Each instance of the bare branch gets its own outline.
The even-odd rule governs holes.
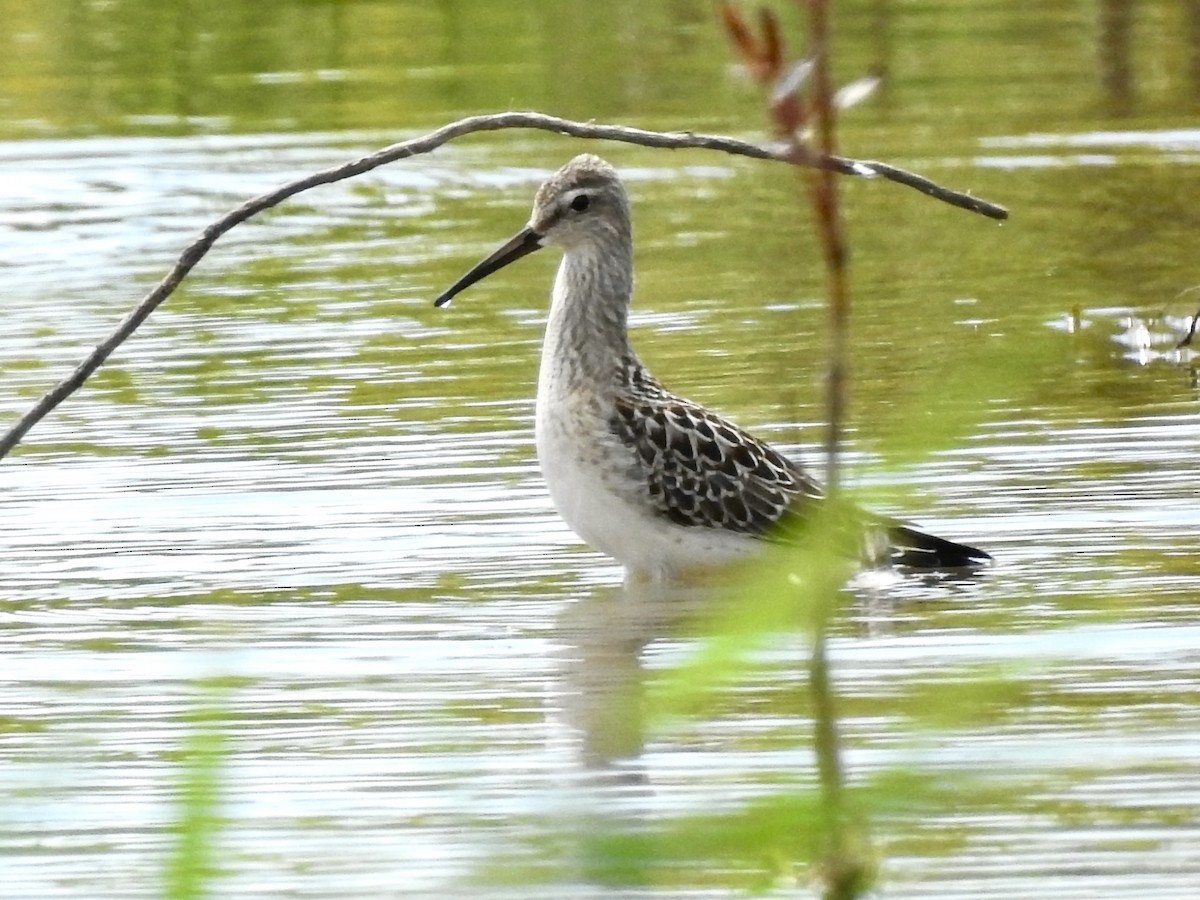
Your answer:
[[[1178,342],[1175,349],[1181,349],[1189,347],[1192,343],[1197,330],[1197,323],[1200,322],[1200,309],[1196,314],[1192,316],[1192,320],[1188,329],[1187,333],[1183,339]]]
[[[909,186],[948,203],[996,219],[1007,218],[1007,209],[939,186],[915,174],[879,163],[857,161],[839,157],[799,159],[784,146],[771,148],[730,137],[687,132],[665,133],[621,126],[574,121],[532,112],[512,112],[466,117],[423,136],[386,147],[362,158],[305,176],[249,200],[210,224],[183,252],[169,272],[88,356],[0,438],[0,459],[7,455],[36,423],[80,387],[176,288],[219,238],[235,226],[303,191],[362,174],[389,163],[430,152],[450,141],[473,133],[515,128],[541,130],[580,138],[616,141],[662,149],[707,149],[745,157],[831,169],[840,173],[862,177],[878,176]]]
[[[861,168],[871,171],[874,175],[914,189],[934,198],[966,210],[998,220],[1005,220],[1008,216],[1007,209],[989,201],[956,191],[950,190],[918,174],[878,161],[861,161],[851,160],[840,157],[831,157],[829,163],[836,171],[845,174],[865,174],[857,171]],[[852,173],[846,169],[856,170]]]

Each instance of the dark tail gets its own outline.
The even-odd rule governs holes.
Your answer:
[[[887,528],[890,558],[893,565],[906,568],[921,569],[975,569],[987,566],[992,562],[992,557],[987,553],[974,547],[954,542],[915,530],[905,525],[893,524]]]

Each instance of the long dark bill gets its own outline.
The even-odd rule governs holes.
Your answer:
[[[488,275],[541,248],[542,235],[527,226],[495,251],[473,267],[436,298],[433,304],[437,307],[444,307],[460,292]]]

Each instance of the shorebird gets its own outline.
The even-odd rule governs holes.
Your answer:
[[[624,185],[612,165],[587,153],[571,160],[540,186],[528,225],[462,276],[434,301],[440,308],[468,286],[544,246],[558,247],[563,254],[553,288],[538,378],[535,428],[537,455],[553,503],[568,525],[588,544],[624,565],[629,580],[668,580],[725,565],[777,541],[795,540],[824,498],[824,490],[797,462],[706,408],[667,391],[646,369],[630,344],[627,327],[634,277],[630,204]],[[979,549],[928,535],[898,521],[862,511],[852,515],[855,547],[867,564],[927,569],[962,570],[988,565],[992,557]]]

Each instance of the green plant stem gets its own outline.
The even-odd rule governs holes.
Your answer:
[[[808,671],[814,714],[814,743],[821,794],[822,815],[826,829],[826,848],[821,868],[825,900],[854,900],[867,880],[846,813],[845,782],[835,696],[828,659],[828,631],[841,586],[826,579],[816,600]],[[829,323],[829,353],[827,385],[826,484],[830,504],[837,504],[840,486],[840,450],[843,438],[846,380],[846,347],[850,305],[845,244],[841,229],[836,180],[830,171],[818,168],[812,172],[812,189],[827,276]],[[820,153],[827,157],[835,152],[835,114],[829,62],[830,41],[827,0],[808,0],[810,39],[815,47],[813,76],[814,104]]]

